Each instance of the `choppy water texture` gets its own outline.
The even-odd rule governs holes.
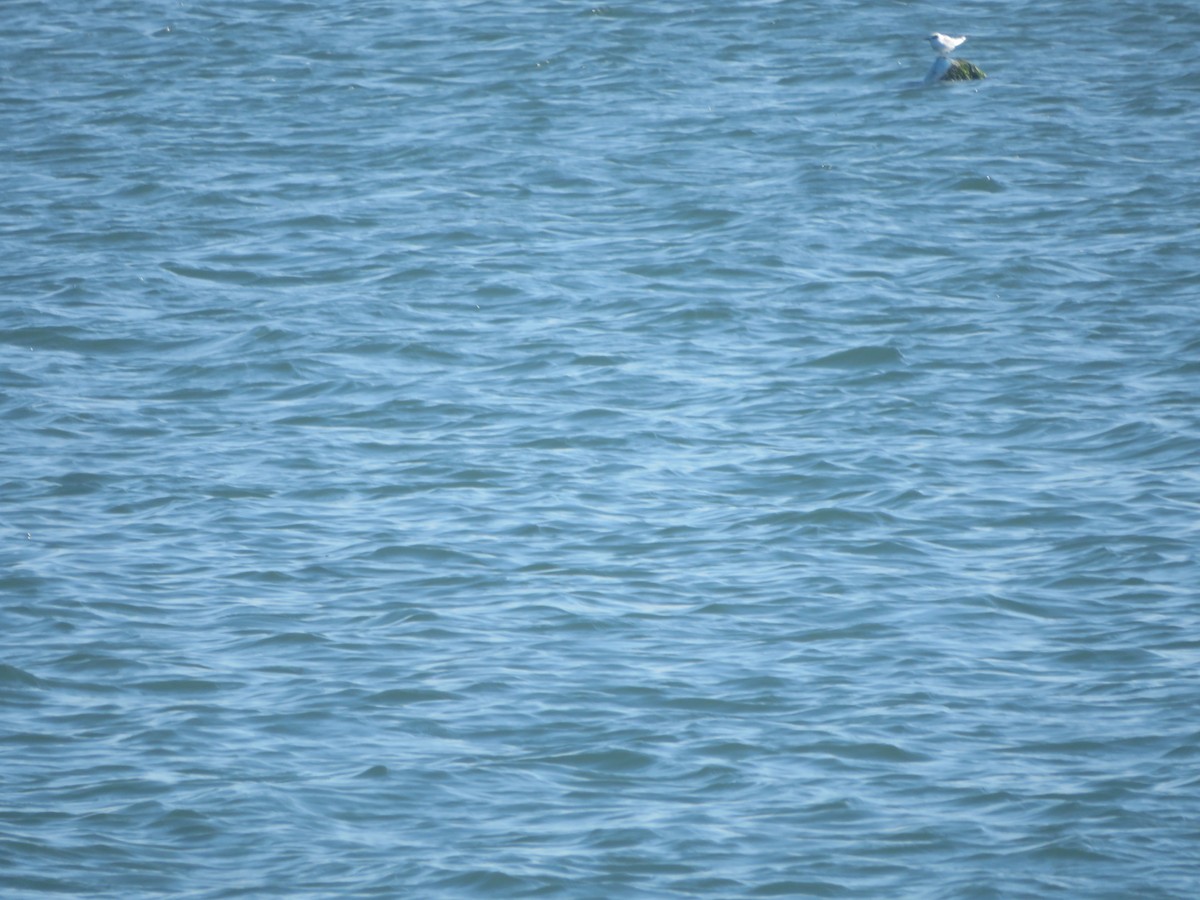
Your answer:
[[[769,896],[1192,897],[1200,888],[1200,469],[1200,75],[1200,12],[1193,3],[618,2],[169,2],[12,2],[0,18],[0,338],[0,742],[0,879],[6,896],[755,897]],[[923,87],[932,30],[970,35],[962,55],[990,74],[981,84]]]

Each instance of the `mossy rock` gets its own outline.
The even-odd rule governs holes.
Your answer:
[[[934,61],[925,78],[926,84],[944,81],[966,81],[979,80],[986,77],[985,73],[973,64],[964,60],[937,57]]]
[[[965,60],[953,59],[945,73],[938,79],[944,81],[966,81],[981,80],[986,78],[986,74],[975,65]]]

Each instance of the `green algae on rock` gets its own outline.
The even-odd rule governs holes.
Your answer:
[[[985,73],[974,64],[964,60],[954,59],[946,73],[942,74],[941,81],[960,81],[981,80],[987,77]]]
[[[933,63],[925,79],[926,84],[942,81],[962,81],[979,80],[986,78],[986,74],[976,66],[968,61],[956,59],[938,58]]]

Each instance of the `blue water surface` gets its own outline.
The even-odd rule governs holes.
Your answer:
[[[0,16],[0,881],[5,897],[1142,897],[1194,897],[1200,889],[1200,229],[1200,11],[1191,3],[674,2],[283,0],[10,0]],[[981,82],[924,86],[930,30],[969,35],[960,53],[990,76]]]

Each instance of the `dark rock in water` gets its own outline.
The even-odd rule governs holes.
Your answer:
[[[963,81],[980,80],[986,78],[986,74],[976,66],[968,61],[956,59],[939,58],[934,61],[924,81],[930,83],[941,81]]]
[[[941,79],[947,81],[960,81],[981,80],[986,78],[986,74],[975,65],[967,61],[955,59],[951,61],[951,67]]]

